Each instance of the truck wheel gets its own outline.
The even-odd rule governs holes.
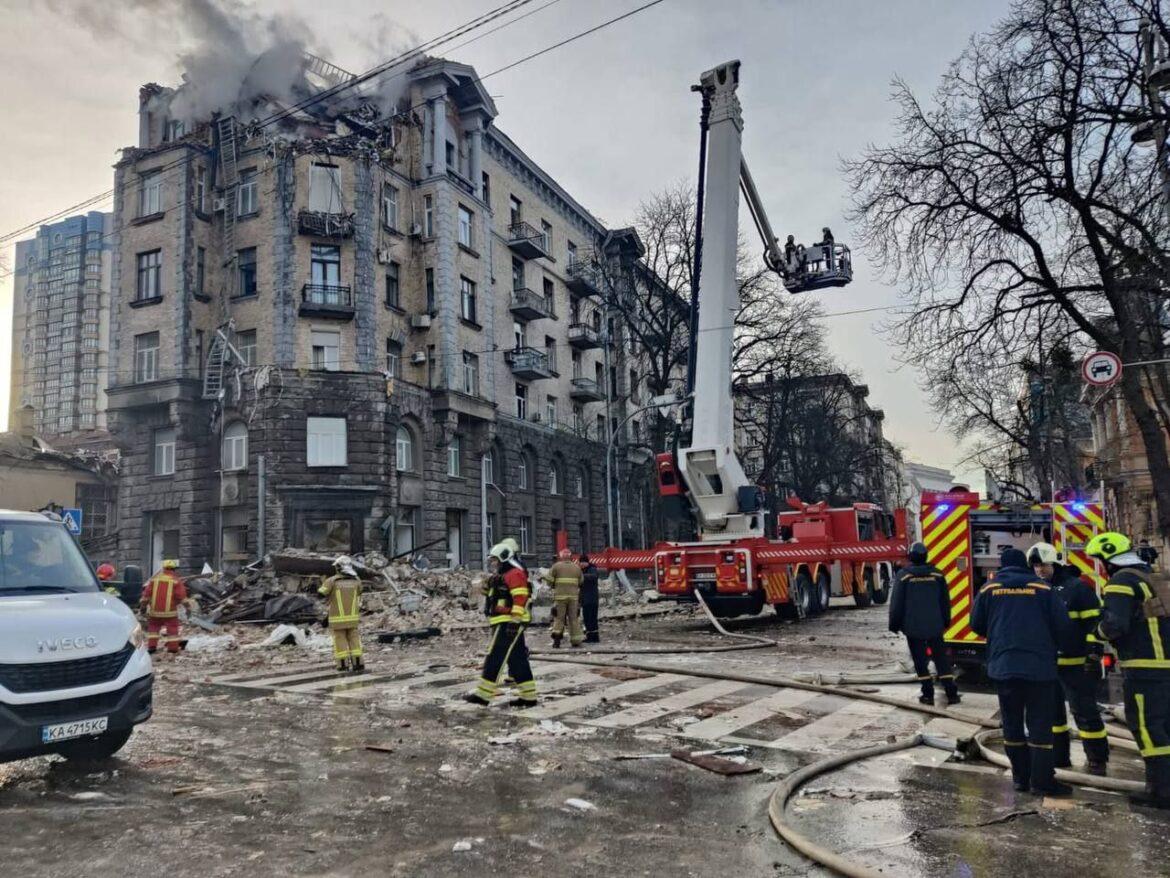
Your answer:
[[[879,571],[879,576],[881,584],[880,588],[875,591],[873,597],[874,604],[883,605],[888,601],[890,594],[890,579],[887,567],[881,567]]]
[[[123,748],[131,736],[132,728],[123,730],[111,731],[98,736],[64,743],[59,746],[56,752],[71,762],[100,762],[110,758]]]
[[[856,605],[861,608],[869,607],[873,602],[875,594],[873,575],[872,569],[866,569],[863,578],[863,582],[859,585],[855,580],[853,597]]]
[[[794,597],[800,619],[808,618],[818,615],[824,610],[820,602],[819,591],[806,571],[802,571],[793,579]]]
[[[830,606],[830,602],[832,594],[831,577],[823,568],[817,575],[815,583],[817,610],[815,611],[818,615],[828,610]]]

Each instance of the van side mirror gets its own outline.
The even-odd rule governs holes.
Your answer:
[[[132,607],[137,606],[143,592],[143,581],[141,568],[136,565],[127,565],[123,571],[122,583],[120,594],[123,602]]]

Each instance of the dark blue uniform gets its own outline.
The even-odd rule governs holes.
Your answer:
[[[922,702],[933,702],[934,690],[928,662],[933,658],[938,676],[946,692],[948,700],[952,704],[958,702],[958,692],[943,635],[950,622],[951,610],[948,585],[942,573],[932,565],[921,564],[907,567],[898,574],[893,587],[889,611],[889,631],[906,635],[916,674],[922,689]]]
[[[1055,790],[1053,736],[1058,649],[1076,637],[1065,606],[1049,585],[1028,569],[1026,557],[1018,550],[1006,550],[1001,558],[1002,568],[977,597],[971,619],[971,630],[987,638],[987,673],[997,685],[1005,745],[1016,788],[1045,793]]]
[[[1154,598],[1149,566],[1143,563],[1134,563],[1114,569],[1104,589],[1104,609],[1099,631],[1115,646],[1122,671],[1127,724],[1133,733],[1145,765],[1148,794],[1162,807],[1170,807],[1170,618],[1146,614],[1146,603]]]
[[[1101,615],[1101,600],[1094,587],[1083,579],[1074,567],[1056,564],[1052,586],[1067,608],[1071,622],[1078,631],[1076,639],[1061,649],[1058,659],[1059,686],[1057,694],[1054,740],[1055,762],[1057,767],[1070,767],[1070,732],[1065,702],[1075,718],[1087,761],[1096,773],[1102,773],[1109,758],[1109,747],[1106,729],[1097,703],[1096,690],[1101,677],[1100,644],[1095,634]]]
[[[598,568],[586,559],[581,559],[581,564],[583,576],[580,592],[580,602],[584,625],[585,641],[591,643],[600,643],[598,623],[599,601],[599,577]]]

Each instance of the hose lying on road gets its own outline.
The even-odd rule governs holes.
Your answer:
[[[797,851],[812,860],[850,878],[885,878],[884,874],[849,860],[817,844],[791,826],[785,819],[786,804],[801,786],[816,777],[851,763],[925,745],[952,751],[956,743],[919,734],[906,740],[836,755],[811,764],[791,774],[775,790],[769,800],[768,811],[770,821],[781,838]]]
[[[1064,769],[1056,769],[1056,776],[1058,780],[1081,786],[1122,793],[1139,792],[1144,791],[1144,783],[1112,777],[1102,777]],[[982,757],[987,761],[1001,767],[1010,768],[1010,763],[1007,757],[991,749],[986,742],[997,730],[985,730],[976,734],[974,740]]]

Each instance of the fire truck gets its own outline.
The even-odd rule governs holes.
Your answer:
[[[957,663],[970,666],[982,665],[985,641],[970,629],[970,616],[975,598],[983,584],[998,570],[1000,553],[1008,547],[1025,551],[1038,540],[1051,543],[1063,557],[1063,563],[1074,566],[1100,590],[1106,582],[1100,564],[1083,553],[1086,542],[1105,528],[1101,503],[1076,500],[1038,504],[984,503],[977,494],[965,490],[942,493],[925,492],[922,496],[920,515],[922,539],[927,548],[929,562],[944,573],[950,588],[951,624],[944,636]]]
[[[840,508],[791,500],[787,511],[772,513],[763,491],[747,478],[734,446],[732,349],[734,329],[726,317],[739,311],[740,299],[736,276],[740,190],[764,244],[764,261],[791,293],[841,287],[853,279],[849,248],[835,241],[827,228],[814,246],[778,243],[742,152],[742,113],[737,94],[740,64],[733,60],[703,74],[699,88],[704,100],[702,149],[704,177],[700,180],[702,231],[697,262],[703,266],[697,292],[698,316],[688,380],[690,412],[679,449],[657,455],[659,493],[664,504],[681,506],[694,525],[695,541],[665,542],[641,551],[612,549],[590,556],[601,568],[648,569],[662,598],[693,601],[696,591],[721,616],[759,612],[770,603],[782,617],[801,618],[825,611],[833,595],[852,596],[859,606],[886,602],[896,560],[905,557],[907,542],[905,512],[888,513],[868,502]]]

